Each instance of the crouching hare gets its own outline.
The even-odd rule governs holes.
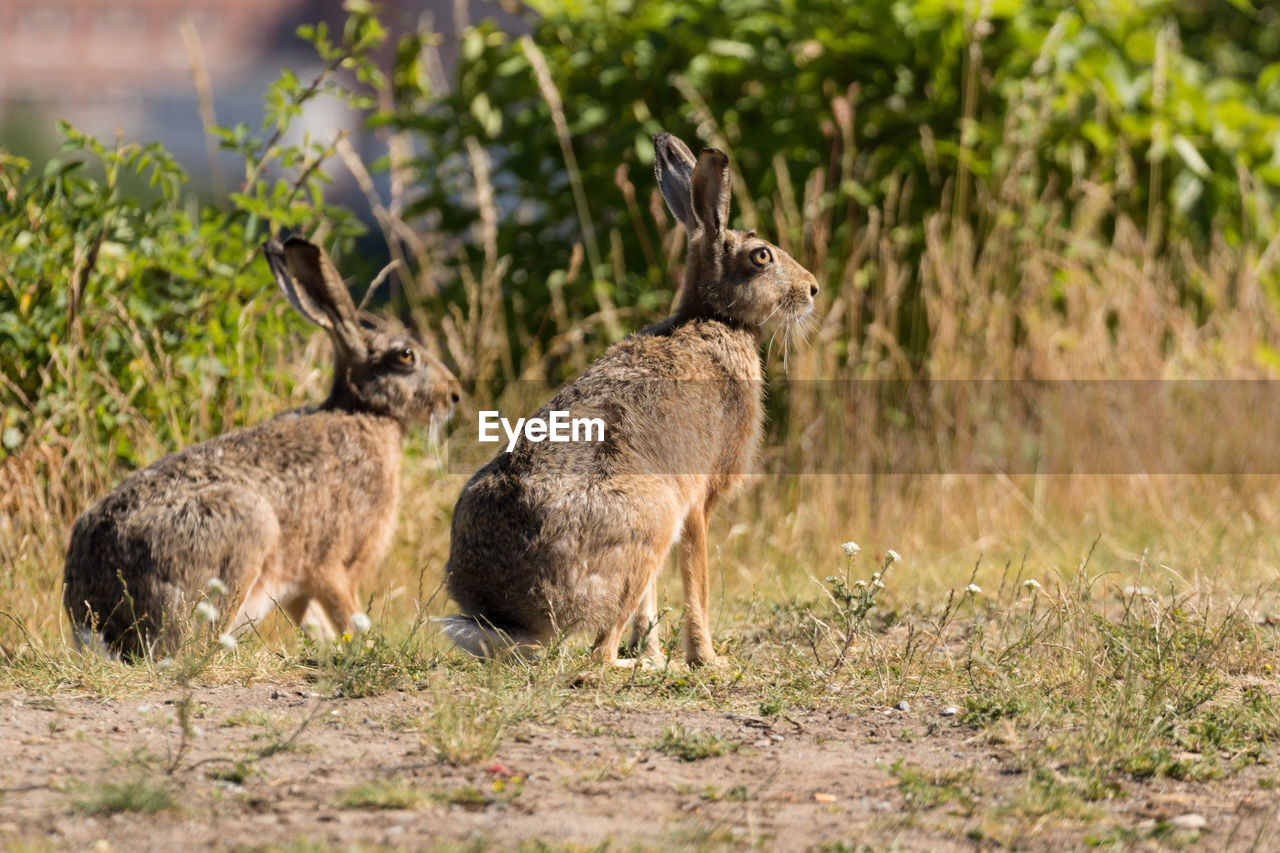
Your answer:
[[[265,616],[279,603],[297,624],[314,619],[324,635],[369,627],[357,597],[357,582],[384,556],[392,539],[400,494],[401,445],[408,425],[427,422],[435,433],[451,413],[461,390],[451,371],[417,342],[381,323],[364,324],[340,275],[321,248],[297,237],[263,246],[268,265],[290,304],[308,320],[324,328],[332,338],[335,366],[330,395],[318,408],[294,412],[196,444],[136,472],[80,516],[73,528],[65,563],[64,603],[78,642],[128,656],[168,653],[180,642],[193,609],[211,583],[226,585],[220,628],[234,633]]]
[[[667,133],[655,137],[655,172],[663,197],[690,235],[687,269],[677,305],[671,317],[615,344],[575,380],[560,390],[535,418],[557,410],[604,420],[605,441],[568,443],[518,441],[511,452],[501,452],[468,482],[454,507],[446,589],[463,614],[443,619],[445,633],[460,647],[478,656],[502,652],[533,654],[559,632],[577,629],[595,634],[595,650],[608,664],[631,665],[635,660],[618,658],[619,642],[629,619],[635,615],[631,645],[639,653],[657,656],[655,580],[674,542],[679,542],[685,609],[682,639],[687,660],[692,665],[715,663],[708,613],[707,523],[716,505],[747,472],[761,436],[763,415],[761,344],[766,321],[793,324],[810,314],[818,290],[816,278],[785,252],[754,234],[729,229],[730,181],[727,156],[707,148],[696,158],[685,144]]]

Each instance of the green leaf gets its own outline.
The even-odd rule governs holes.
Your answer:
[[[1180,134],[1174,134],[1170,144],[1186,164],[1199,178],[1206,179],[1210,177],[1210,168],[1193,144],[1185,137]]]

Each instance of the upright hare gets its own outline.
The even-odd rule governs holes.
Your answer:
[[[317,409],[297,411],[190,446],[134,473],[84,513],[74,525],[65,564],[64,603],[79,642],[105,646],[108,651],[129,656],[168,652],[180,641],[193,606],[214,578],[229,588],[221,626],[232,633],[265,616],[278,602],[298,624],[309,610],[324,633],[369,627],[357,599],[357,583],[386,553],[393,535],[399,498],[402,441],[410,423],[430,423],[434,431],[447,419],[459,397],[459,383],[441,362],[415,341],[383,324],[363,325],[347,288],[324,251],[297,237],[263,246],[270,269],[291,305],[310,321],[329,331],[336,365],[329,397]]]
[[[762,433],[762,365],[759,350],[765,322],[794,323],[811,312],[818,289],[816,279],[785,252],[750,232],[729,230],[730,180],[727,156],[707,148],[696,158],[685,144],[667,133],[655,137],[655,174],[667,204],[690,234],[687,270],[677,306],[671,317],[615,344],[537,413],[545,419],[552,410],[602,418],[607,426],[604,442],[536,443],[522,437],[511,452],[501,452],[467,483],[455,507],[446,575],[448,592],[464,614],[444,619],[444,630],[457,645],[474,654],[535,651],[560,631],[571,629],[595,633],[595,649],[608,663],[618,663],[618,644],[630,616],[636,615],[634,644],[656,654],[654,581],[672,545],[679,540],[685,607],[683,645],[690,665],[715,662],[708,620],[707,524],[715,505],[747,471]]]

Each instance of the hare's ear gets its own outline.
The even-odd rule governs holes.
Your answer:
[[[662,194],[674,216],[683,224],[688,232],[692,233],[697,226],[691,205],[691,181],[696,161],[690,149],[679,139],[666,132],[654,135],[654,171]]]
[[[730,204],[730,177],[728,156],[718,149],[706,148],[700,152],[691,180],[691,196],[693,212],[703,232],[703,240],[722,239],[728,224]]]
[[[283,245],[273,239],[264,245],[264,252],[275,279],[291,305],[308,320],[326,329],[335,342],[351,354],[359,356],[364,354],[364,338],[361,332],[356,307],[344,282],[325,252],[310,242],[297,237],[290,237]]]

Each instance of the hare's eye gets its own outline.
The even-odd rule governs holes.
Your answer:
[[[768,248],[764,247],[760,247],[752,251],[750,258],[758,266],[764,266],[771,262],[773,258],[772,254]]]
[[[414,364],[416,357],[413,349],[409,347],[404,347],[395,353],[396,360],[400,365],[410,366]]]

